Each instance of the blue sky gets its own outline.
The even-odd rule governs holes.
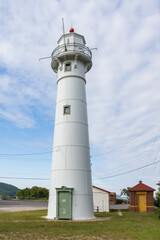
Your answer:
[[[122,1],[116,0],[101,0],[97,1],[71,0],[66,1],[46,0],[13,0],[0,1],[0,114],[0,181],[13,184],[20,188],[29,187],[35,185],[49,187],[49,180],[31,180],[5,179],[1,177],[50,178],[51,157],[54,129],[54,120],[56,101],[56,75],[50,67],[50,59],[38,62],[40,57],[49,56],[57,45],[57,41],[62,34],[61,18],[65,18],[65,29],[67,33],[72,23],[76,33],[83,34],[90,49],[97,46],[98,50],[93,52],[93,68],[86,74],[87,82],[86,86],[87,92],[89,127],[93,184],[111,191],[116,191],[119,195],[120,189],[137,184],[140,179],[146,184],[157,189],[156,184],[160,179],[160,163],[120,176],[109,178],[103,178],[129,171],[160,160],[160,51],[160,0],[126,0]],[[17,154],[31,154],[49,152],[45,154],[33,155],[13,155]]]

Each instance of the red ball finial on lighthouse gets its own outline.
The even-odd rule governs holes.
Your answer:
[[[70,33],[74,32],[74,28],[72,26],[69,31]]]

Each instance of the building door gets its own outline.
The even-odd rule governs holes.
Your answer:
[[[64,187],[56,189],[57,191],[57,218],[60,219],[72,219],[72,189],[66,188],[67,187]]]
[[[144,194],[140,195],[142,194],[138,195],[139,208],[139,212],[146,212],[146,195]]]

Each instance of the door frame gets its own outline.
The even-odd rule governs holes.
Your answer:
[[[70,217],[68,218],[63,218],[66,219],[70,219],[71,221],[72,217],[72,196],[73,188],[68,188],[65,186],[60,187],[62,188],[56,188],[56,218],[58,219],[63,219],[62,217],[60,218],[59,215],[59,194],[63,192],[67,193],[65,192],[69,193],[70,197],[70,207],[69,205],[70,209]]]

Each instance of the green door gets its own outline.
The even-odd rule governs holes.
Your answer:
[[[59,209],[59,218],[62,219],[70,219],[71,217],[71,200],[70,193],[68,192],[59,192],[59,203],[58,201]]]
[[[67,187],[63,187],[55,190],[57,190],[57,218],[60,219],[72,219],[72,189],[66,188]]]

